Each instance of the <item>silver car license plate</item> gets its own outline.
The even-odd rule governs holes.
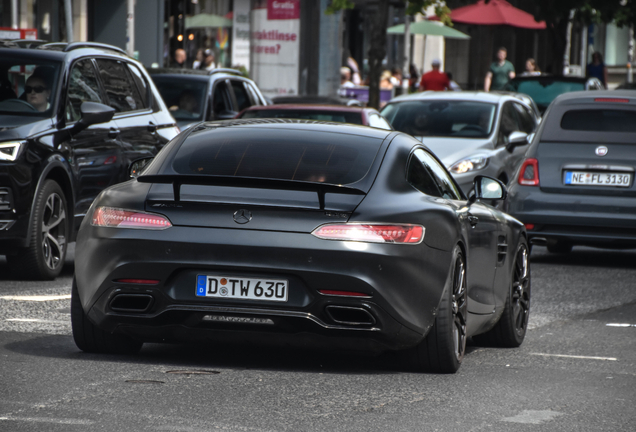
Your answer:
[[[564,182],[567,185],[605,186],[628,187],[631,185],[632,178],[632,174],[628,173],[606,173],[592,172],[570,171],[566,171]]]
[[[288,280],[257,279],[227,276],[197,275],[196,296],[235,299],[287,302],[288,298]]]

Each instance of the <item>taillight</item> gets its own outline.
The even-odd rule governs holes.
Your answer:
[[[98,207],[93,214],[91,225],[95,226],[140,229],[161,230],[173,226],[166,217],[156,214],[141,212],[127,210],[109,207]]]
[[[539,186],[539,180],[538,163],[537,159],[532,158],[528,158],[522,164],[518,179],[518,183],[521,185],[532,186]]]
[[[321,226],[312,232],[312,235],[322,239],[334,240],[402,244],[416,244],[421,242],[424,237],[424,227],[417,225],[403,224],[399,225],[377,224],[345,223],[347,224],[329,224]]]
[[[623,98],[595,98],[594,101],[596,102],[600,102],[619,103],[629,103],[629,99]]]
[[[527,223],[526,222],[525,227],[528,230],[533,230],[535,228],[535,224]]]

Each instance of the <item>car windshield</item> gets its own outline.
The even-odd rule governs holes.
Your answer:
[[[247,119],[254,118],[287,118],[313,120],[355,124],[362,125],[362,118],[360,112],[347,112],[323,110],[310,110],[288,109],[259,109],[257,110],[251,110],[244,112],[241,118]]]
[[[173,162],[173,169],[179,174],[241,177],[323,183],[339,185],[354,183],[362,179],[369,170],[382,143],[382,139],[356,135],[319,132],[299,135],[297,131],[282,131],[278,129],[255,128],[239,131],[220,128],[212,134],[194,131],[180,147]]]
[[[467,101],[430,100],[414,100],[390,104],[385,107],[381,113],[393,126],[397,130],[416,136],[458,137],[467,138],[484,138],[489,136],[492,131],[496,113],[496,104]]]
[[[51,61],[41,61],[31,58],[13,58],[9,56],[3,56],[0,60],[0,115],[44,117],[51,115],[51,109],[54,103],[60,67],[60,63]]]
[[[544,110],[555,98],[561,94],[569,92],[585,90],[585,82],[563,81],[552,78],[545,79],[531,80],[512,80],[509,84],[511,91],[523,93],[531,97],[540,109]]]
[[[164,101],[175,120],[198,121],[203,120],[203,116],[205,105],[205,96],[207,93],[207,81],[183,79],[175,79],[174,77],[160,76],[154,75],[153,79]]]

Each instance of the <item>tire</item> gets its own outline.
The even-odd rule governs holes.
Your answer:
[[[30,228],[30,245],[26,248],[20,249],[16,255],[6,257],[14,273],[21,278],[36,280],[54,280],[62,270],[66,258],[68,234],[70,225],[67,216],[67,202],[64,194],[59,184],[52,180],[45,180],[35,197],[34,212]]]
[[[135,340],[124,335],[109,333],[100,329],[89,320],[84,311],[79,297],[77,284],[74,278],[72,287],[71,306],[71,316],[72,332],[75,343],[78,348],[85,352],[92,353],[125,354],[136,354],[141,348],[143,343]]]
[[[496,325],[487,332],[473,337],[473,341],[480,345],[503,347],[517,347],[521,345],[526,335],[530,309],[531,287],[531,277],[528,254],[528,246],[526,240],[522,239],[517,248],[511,276],[511,281],[502,315]]]
[[[552,240],[554,241],[548,241],[547,248],[550,253],[562,254],[566,254],[571,252],[573,245],[567,242],[563,241]]]
[[[467,334],[466,329],[467,307],[467,296],[465,272],[465,262],[463,254],[459,246],[456,246],[453,255],[452,263],[434,324],[426,337],[419,345],[405,352],[411,363],[418,370],[439,373],[454,373],[459,369],[465,354]]]

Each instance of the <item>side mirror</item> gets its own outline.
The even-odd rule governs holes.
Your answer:
[[[515,131],[510,134],[508,143],[506,145],[506,149],[511,152],[515,147],[527,144],[529,143],[528,134],[524,132],[519,131]]]
[[[83,102],[80,108],[81,116],[79,120],[71,130],[73,134],[75,134],[85,129],[94,124],[105,123],[109,122],[114,117],[115,109],[109,106],[100,103],[92,102]]]
[[[215,119],[218,120],[230,120],[235,118],[235,117],[238,113],[234,111],[229,111],[225,110],[215,115]]]
[[[507,191],[505,185],[498,180],[484,176],[476,176],[474,180],[474,197],[473,201],[485,199],[488,200],[504,200],[507,196]]]
[[[136,160],[132,162],[129,168],[129,174],[130,178],[136,178],[141,175],[143,171],[154,159],[152,156],[148,158],[144,158]]]

